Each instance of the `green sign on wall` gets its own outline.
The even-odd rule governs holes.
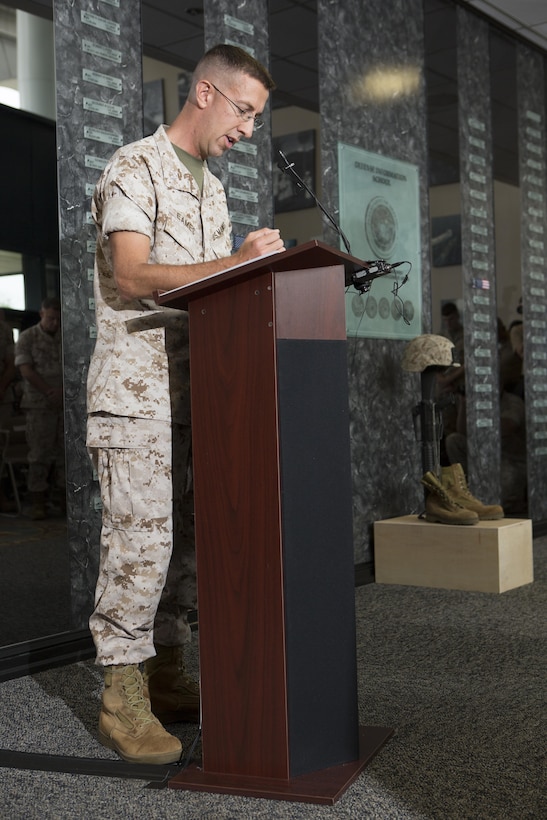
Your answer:
[[[391,264],[405,262],[391,272],[373,281],[369,291],[361,295],[351,287],[346,294],[346,320],[348,336],[383,338],[413,338],[422,333],[419,183],[417,166],[366,151],[359,147],[338,143],[340,220],[342,229],[350,242],[352,255],[363,260],[383,260]]]

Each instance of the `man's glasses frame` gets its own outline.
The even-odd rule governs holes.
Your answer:
[[[237,112],[241,120],[247,122],[254,121],[254,129],[258,130],[264,126],[264,121],[247,110],[243,109],[223,92],[218,87],[212,83],[209,84],[232,105]]]

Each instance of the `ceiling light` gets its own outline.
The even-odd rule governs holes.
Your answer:
[[[377,68],[367,72],[364,76],[357,79],[353,87],[353,93],[358,102],[372,102],[379,103],[389,101],[393,102],[398,98],[405,97],[415,94],[419,87],[421,72],[419,67],[406,66],[404,67],[389,67]]]

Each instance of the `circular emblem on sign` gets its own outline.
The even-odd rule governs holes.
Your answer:
[[[379,258],[384,259],[388,259],[393,251],[397,234],[397,219],[394,211],[390,204],[382,197],[374,197],[366,208],[365,217],[365,234],[368,242],[375,255]]]
[[[387,319],[390,314],[390,303],[386,297],[381,297],[379,304],[379,313],[382,319]]]
[[[404,314],[408,322],[410,322],[413,320],[415,312],[413,303],[409,300],[405,300],[404,305]]]
[[[366,310],[367,316],[371,319],[375,318],[378,310],[377,299],[373,296],[369,295],[366,302]]]
[[[391,314],[392,318],[396,321],[402,318],[402,313],[403,307],[401,302],[401,306],[394,300],[391,305]]]
[[[351,305],[353,314],[358,317],[362,316],[365,310],[365,305],[363,297],[359,294],[360,295],[354,295],[352,299]]]

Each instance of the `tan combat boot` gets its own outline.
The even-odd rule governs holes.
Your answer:
[[[441,483],[455,501],[467,509],[476,512],[480,520],[497,520],[504,517],[504,511],[502,507],[498,505],[486,505],[474,497],[469,490],[463,468],[461,464],[453,464],[446,467],[442,467]]]
[[[105,687],[102,698],[102,707],[99,719],[99,740],[105,746],[114,750],[125,760],[132,763],[166,764],[178,761],[182,753],[182,745],[178,739],[167,732],[156,717],[151,712],[149,700],[145,698],[143,690],[143,678],[137,665],[121,665],[105,667]]]
[[[479,519],[477,513],[462,506],[452,497],[433,473],[429,471],[422,477],[421,481],[428,491],[426,498],[424,519],[429,522],[458,525],[472,525],[478,523]]]
[[[165,646],[155,645],[156,656],[147,660],[144,667],[145,692],[149,696],[153,713],[164,723],[181,722],[199,723],[200,717],[200,700],[199,685],[186,674],[183,655],[183,646]]]

